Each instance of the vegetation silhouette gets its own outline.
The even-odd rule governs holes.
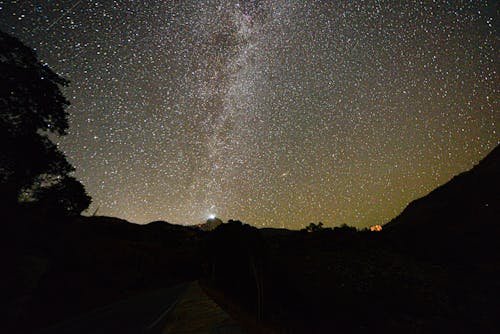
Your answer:
[[[324,227],[322,222],[320,222],[317,224],[311,223],[303,229],[301,230],[312,233],[310,232],[317,232],[322,231]]]
[[[85,192],[84,187],[74,178],[69,175],[74,169],[65,156],[50,139],[49,135],[61,136],[66,134],[68,127],[68,114],[66,109],[70,104],[61,92],[61,88],[69,83],[38,60],[35,52],[16,38],[0,31],[0,192],[2,209],[6,212],[18,207],[19,202],[29,203],[30,207],[37,207],[36,202],[51,202],[50,206],[43,205],[45,210],[53,209],[58,213],[73,215],[78,214],[88,207],[91,199]]]
[[[262,316],[264,289],[263,274],[267,250],[265,243],[257,228],[248,225],[236,220],[229,220],[228,223],[218,226],[205,241],[203,254],[205,254],[204,265],[204,271],[209,283],[218,288],[222,287],[240,303],[256,312],[258,319]]]

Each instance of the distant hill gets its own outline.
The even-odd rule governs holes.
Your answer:
[[[215,218],[211,218],[206,221],[206,222],[202,224],[196,225],[197,228],[203,231],[211,231],[215,229],[219,226],[223,224],[223,221],[220,219],[216,217]]]
[[[410,203],[402,213],[384,226],[383,233],[406,249],[435,261],[442,260],[467,263],[477,263],[487,261],[497,253],[496,245],[500,236],[500,146],[498,146],[470,170],[460,174],[427,195]]]
[[[461,228],[465,225],[473,226],[498,224],[500,214],[500,144],[472,169],[456,176],[448,182],[432,191],[427,195],[410,203],[402,213],[384,226],[385,229],[402,229],[443,228],[450,229]]]
[[[291,235],[291,234],[295,234],[298,232],[283,228],[260,228],[259,230],[261,234],[265,237],[287,237]]]

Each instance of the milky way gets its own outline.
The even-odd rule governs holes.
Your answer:
[[[64,92],[72,102],[70,135],[56,140],[77,169],[76,175],[85,185],[94,202],[89,212],[120,217],[140,223],[161,219],[180,224],[197,224],[213,213],[223,219],[239,219],[257,226],[299,228],[319,220],[328,226],[347,224],[360,227],[387,222],[410,202],[472,166],[499,143],[498,8],[496,1],[461,2],[430,2],[399,4],[393,1],[310,1],[288,0],[266,1],[0,1],[0,28],[36,49],[41,59],[72,82]]]

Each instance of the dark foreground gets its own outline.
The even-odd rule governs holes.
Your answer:
[[[273,229],[258,229],[235,221],[222,225],[210,232],[158,222],[142,226],[107,217],[82,217],[57,219],[20,211],[6,218],[1,237],[4,272],[2,276],[2,318],[0,331],[4,333],[36,333],[71,325],[76,333],[88,326],[104,327],[94,318],[84,318],[100,310],[105,310],[105,323],[121,324],[121,328],[113,327],[113,331],[144,332],[144,324],[164,332],[178,325],[173,319],[188,318],[192,305],[215,302],[222,309],[213,314],[227,314],[235,326],[247,332],[280,333],[439,333],[500,333],[500,253],[498,247],[500,232],[500,156],[498,148],[472,170],[460,175],[423,198],[412,203],[401,215],[385,226],[382,232],[357,231],[349,227],[330,229],[318,227],[310,232]],[[189,304],[172,318],[160,316],[178,296],[175,286],[197,280],[201,283],[200,291],[211,298]],[[111,310],[108,305],[123,305]]]

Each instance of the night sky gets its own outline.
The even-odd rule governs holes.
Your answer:
[[[40,58],[72,83],[64,92],[71,102],[69,135],[56,140],[76,168],[76,174],[94,200],[89,211],[142,223],[160,219],[179,224],[198,224],[213,214],[225,220],[236,219],[258,226],[300,228],[314,221],[333,227],[344,223],[358,227],[385,223],[398,214],[408,203],[473,166],[500,142],[498,51],[499,42],[498,1],[412,1],[402,5],[397,1],[310,1],[288,0],[264,1],[80,1],[0,1],[0,28],[37,50]]]

